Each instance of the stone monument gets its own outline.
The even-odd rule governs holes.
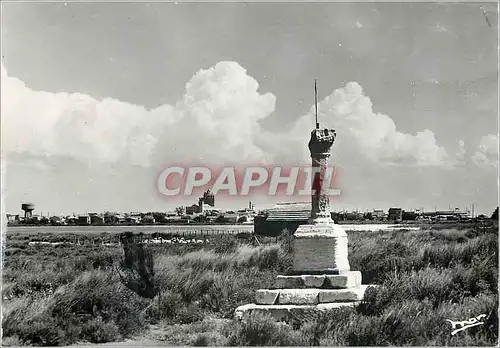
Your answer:
[[[327,310],[347,306],[353,306],[363,299],[367,286],[361,284],[361,272],[350,270],[348,258],[348,246],[347,235],[343,228],[332,220],[329,205],[329,196],[323,185],[325,181],[331,149],[336,138],[336,132],[332,129],[319,129],[319,125],[316,121],[316,128],[312,131],[308,146],[311,154],[314,177],[312,184],[311,214],[308,224],[299,226],[293,237],[293,266],[288,275],[278,275],[273,288],[257,290],[256,295],[256,303],[240,306],[235,311],[235,316],[240,319],[254,311],[268,313],[278,319],[283,319],[292,314],[299,313],[309,310]]]
[[[311,136],[308,146],[311,154],[314,177],[312,184],[311,214],[308,224],[299,226],[294,235],[294,259],[292,272],[298,275],[305,274],[317,275],[322,274],[336,275],[350,271],[347,249],[347,235],[340,225],[335,224],[331,217],[329,197],[328,193],[324,186],[330,152],[336,137],[336,132],[332,129],[316,129],[311,132]]]

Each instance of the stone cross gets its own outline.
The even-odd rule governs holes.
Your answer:
[[[323,184],[325,184],[325,176],[327,172],[329,159],[331,155],[331,149],[336,137],[336,132],[332,129],[314,129],[311,133],[311,137],[308,145],[312,160],[313,179],[312,186],[313,191],[311,204],[312,204],[310,223],[323,223],[332,222],[328,195],[323,188]]]
[[[338,274],[350,271],[348,256],[347,235],[340,225],[335,224],[331,217],[328,194],[323,186],[328,168],[328,163],[330,152],[336,137],[336,132],[332,129],[322,129],[316,128],[311,132],[311,136],[308,146],[311,154],[314,177],[312,185],[313,191],[311,205],[311,214],[308,224],[299,226],[295,232],[293,242],[294,247],[293,266],[290,274]]]

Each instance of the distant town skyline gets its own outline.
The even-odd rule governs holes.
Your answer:
[[[422,212],[432,212],[437,211],[439,212],[454,211],[458,208],[461,213],[467,212],[472,213],[471,207],[454,207],[451,206],[447,207],[443,207],[440,209],[437,207],[427,210],[423,208],[390,207],[393,208],[400,208],[404,211],[413,212],[418,210]],[[58,216],[75,216],[89,214],[102,214],[107,212],[93,211],[89,210],[89,211],[80,212],[62,213],[47,211],[34,211],[32,216],[41,216],[45,217]],[[382,210],[385,214],[390,208],[385,209],[379,208],[359,208],[347,209],[337,206],[332,213],[340,213],[344,212],[349,213],[353,212],[368,213]],[[176,208],[159,211],[142,211],[138,210],[126,211],[108,211],[111,213],[127,214],[160,212],[167,213],[165,212],[174,213]],[[488,217],[492,214],[494,210],[490,212],[488,211],[476,211],[474,207],[474,216],[483,215]],[[256,212],[271,208],[276,204],[266,204],[266,206],[259,209],[256,206]],[[18,215],[23,218],[24,213],[20,208],[18,212],[6,213],[9,215]],[[244,207],[234,207],[226,209],[229,210],[236,211],[246,208]]]
[[[318,80],[320,126],[335,128],[338,135],[332,151],[331,164],[340,169],[339,186],[343,194],[332,201],[332,209],[387,209],[391,207],[436,209],[475,207],[476,213],[490,215],[498,204],[498,3],[73,3],[2,2],[1,122],[3,171],[2,184],[4,213],[18,213],[23,202],[34,202],[37,210],[64,214],[109,211],[164,211],[196,203],[199,196],[164,198],[155,187],[158,174],[169,163],[217,165],[265,163],[269,165],[309,164],[307,142],[314,123],[314,79]],[[217,199],[217,205],[225,209],[244,208],[250,199],[261,210],[288,198],[259,196]]]

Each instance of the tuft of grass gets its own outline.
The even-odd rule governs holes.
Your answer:
[[[102,271],[90,271],[82,274],[71,283],[60,287],[52,295],[26,302],[20,302],[3,318],[3,330],[5,336],[16,336],[26,344],[31,345],[57,345],[72,344],[79,340],[94,342],[113,341],[136,333],[145,323],[141,308],[145,307],[142,299],[122,286],[116,276]]]
[[[228,345],[233,346],[299,346],[304,345],[303,340],[298,331],[294,331],[290,325],[282,322],[276,322],[272,317],[257,313],[252,313],[246,320],[227,327],[225,333],[228,337]]]
[[[176,294],[184,305],[193,302],[197,302],[202,310],[218,313],[223,317],[227,318],[232,317],[235,308],[246,301],[253,301],[256,283],[270,286],[277,273],[273,268],[278,262],[280,250],[276,245],[259,247],[255,248],[247,245],[241,245],[233,254],[218,254],[210,250],[202,250],[178,256],[159,256],[155,262],[157,269],[157,284],[160,291],[168,291]]]
[[[237,249],[240,243],[239,242],[233,235],[220,235],[212,239],[213,247],[214,252],[220,254],[229,254],[234,253]]]
[[[200,321],[189,324],[174,324],[162,326],[157,330],[158,334],[155,335],[157,340],[164,342],[165,345],[183,345],[206,346],[222,346],[227,345],[227,338],[222,334],[227,324],[226,321],[222,321],[218,319],[205,318],[203,321]]]

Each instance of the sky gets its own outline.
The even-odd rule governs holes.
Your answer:
[[[330,164],[339,169],[338,186],[343,193],[332,201],[332,209],[423,208],[427,210],[470,207],[474,202],[476,212],[490,214],[498,204],[498,11],[496,3],[76,3],[2,3],[2,41],[1,120],[3,177],[2,196],[5,212],[18,213],[22,202],[34,202],[37,212],[56,214],[90,211],[162,211],[197,202],[197,197],[166,197],[159,194],[156,184],[159,171],[170,163],[243,166],[252,163],[285,166],[310,162],[307,144],[314,122],[314,78],[318,81],[318,115],[321,126],[335,129],[337,133]],[[245,207],[251,198],[258,210],[292,198],[257,195],[250,197],[216,197],[219,207]]]

